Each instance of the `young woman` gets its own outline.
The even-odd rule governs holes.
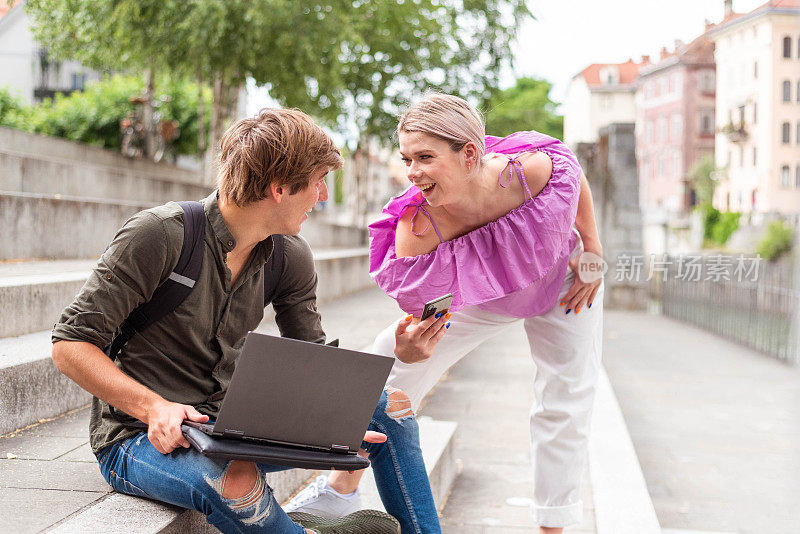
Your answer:
[[[575,273],[582,251],[602,256],[588,183],[572,153],[558,140],[536,132],[518,132],[502,139],[485,135],[481,116],[468,102],[454,96],[435,94],[412,106],[400,119],[398,130],[400,149],[412,186],[385,206],[382,218],[370,226],[371,273],[378,285],[410,315],[419,315],[424,303],[449,292],[454,295],[448,333],[430,332],[427,323],[409,317],[378,335],[372,352],[394,355],[396,331],[420,336],[421,329],[438,341],[431,357],[423,360],[397,359],[387,384],[407,395],[413,412],[444,372],[466,354],[508,326],[523,321],[536,371],[530,420],[533,473],[533,520],[547,533],[560,533],[562,528],[580,521],[582,510],[579,487],[584,464],[596,379],[601,357],[602,327],[602,281],[581,281]],[[360,476],[337,472],[309,489],[294,502],[318,513],[356,488]],[[397,417],[409,416],[400,406]]]

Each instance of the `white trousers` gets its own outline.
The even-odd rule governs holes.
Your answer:
[[[580,484],[585,461],[596,380],[601,360],[602,345],[603,289],[602,285],[590,309],[585,307],[578,313],[565,314],[566,308],[556,304],[553,309],[543,315],[521,319],[486,312],[474,306],[455,312],[450,319],[451,327],[435,348],[433,356],[425,362],[406,364],[396,359],[387,384],[400,389],[408,395],[416,412],[423,398],[438,381],[444,372],[471,351],[509,326],[523,320],[536,370],[534,381],[534,401],[530,412],[531,458],[533,469],[533,519],[540,526],[563,527],[580,522],[582,515]],[[377,354],[394,355],[395,322],[378,335],[371,350]],[[570,269],[559,294],[559,302],[572,285],[574,273]]]

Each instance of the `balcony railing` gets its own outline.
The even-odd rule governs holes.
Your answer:
[[[731,143],[738,143],[746,141],[749,135],[743,122],[736,124],[730,122],[720,129],[720,132],[726,135]]]

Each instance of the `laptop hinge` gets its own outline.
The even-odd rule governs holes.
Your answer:
[[[331,447],[331,452],[344,453],[349,453],[350,450],[348,446],[333,444]]]
[[[234,430],[230,429],[225,429],[223,433],[223,437],[230,438],[241,438],[245,435],[243,431]]]

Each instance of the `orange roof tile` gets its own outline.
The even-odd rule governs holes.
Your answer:
[[[589,86],[600,86],[605,84],[600,79],[600,72],[604,67],[611,66],[617,66],[619,73],[619,85],[628,85],[634,82],[638,75],[639,69],[645,65],[645,63],[635,63],[630,59],[624,63],[614,64],[592,64],[586,67],[579,75],[582,75]]]

